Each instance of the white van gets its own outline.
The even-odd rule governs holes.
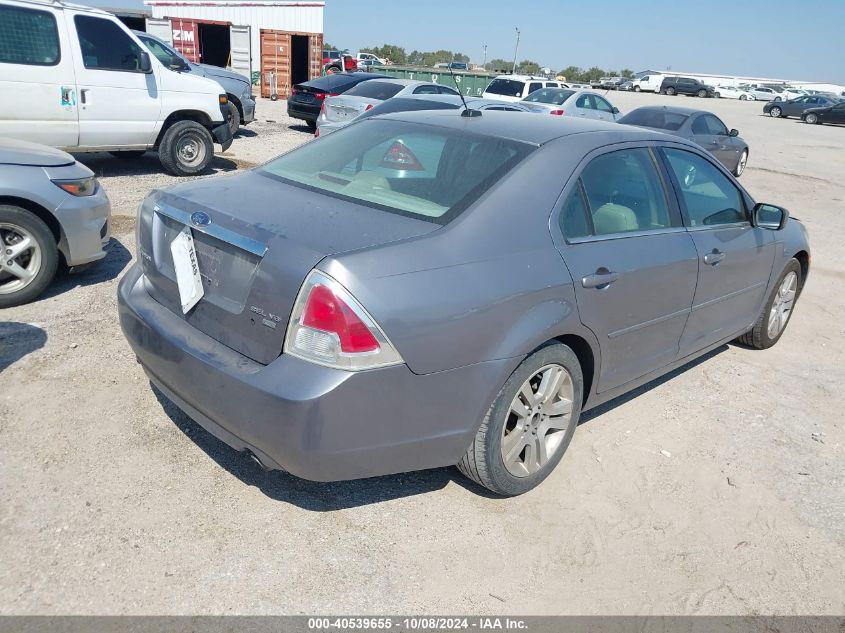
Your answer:
[[[632,91],[639,92],[643,91],[659,93],[665,75],[659,74],[650,74],[631,80],[632,84]]]
[[[483,93],[482,98],[511,102],[519,102],[533,92],[542,88],[567,88],[567,84],[542,77],[519,75],[500,75],[493,79]]]
[[[164,67],[119,20],[105,11],[48,0],[0,0],[0,119],[0,135],[38,143],[74,152],[109,151],[120,157],[138,157],[148,150],[157,150],[163,167],[177,175],[190,175],[204,171],[212,159],[215,140],[226,151],[233,139],[223,113],[228,99],[218,83],[210,79],[175,72]]]

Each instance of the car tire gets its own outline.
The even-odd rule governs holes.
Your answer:
[[[641,92],[641,89],[639,85],[638,85],[633,88],[634,92]]]
[[[801,292],[803,282],[801,264],[794,258],[789,260],[773,289],[762,311],[754,325],[749,331],[738,338],[737,342],[743,345],[760,350],[768,349],[777,343],[787,326]]]
[[[126,160],[136,159],[141,157],[145,155],[146,150],[133,150],[129,151],[113,151],[109,152],[112,156],[119,159]]]
[[[734,176],[738,178],[742,175],[745,169],[747,164],[748,154],[748,150],[743,150],[742,154],[741,154],[737,164],[733,171]]]
[[[159,147],[159,158],[166,171],[178,176],[189,176],[199,174],[206,170],[213,157],[213,140],[209,131],[198,122],[187,120],[175,122],[165,133]]]
[[[241,125],[240,113],[236,105],[229,101],[227,104],[225,116],[233,137]]]
[[[674,96],[676,93],[675,89],[671,87],[667,87],[665,91],[665,94],[669,96]]]
[[[12,205],[0,204],[0,246],[3,259],[0,263],[0,308],[6,308],[27,303],[39,296],[53,280],[58,266],[59,257],[56,239],[44,221],[26,209]],[[8,251],[25,239],[29,239],[31,246],[18,253],[11,253],[15,256],[11,259]],[[13,262],[16,271],[24,271],[28,274],[25,281],[11,271],[9,262]]]
[[[714,92],[714,98],[720,99],[721,98],[721,94],[718,92]]]
[[[706,90],[702,89],[697,92],[697,96],[700,98],[706,98],[708,93],[707,92]]]
[[[778,96],[773,99],[774,102],[781,102],[782,100],[782,98]]]
[[[819,118],[817,117],[819,116],[814,113],[809,113],[811,114],[807,114],[804,118],[804,121],[809,124],[813,124],[814,125],[819,123]]]
[[[779,118],[782,116],[782,112],[781,108],[777,106],[773,106],[769,111],[769,115],[773,118]]]
[[[466,453],[457,466],[464,475],[497,494],[504,496],[520,495],[539,485],[552,471],[565,453],[575,431],[580,416],[583,393],[583,374],[577,357],[570,347],[555,342],[540,348],[525,359],[506,381],[487,413]],[[552,416],[542,413],[544,405],[549,412],[551,406],[558,414]],[[516,406],[526,413],[522,419],[513,411]],[[544,383],[549,393],[540,392]],[[525,393],[532,395],[530,401]]]
[[[308,120],[306,122],[308,128],[311,132],[315,132],[317,128],[317,122]]]

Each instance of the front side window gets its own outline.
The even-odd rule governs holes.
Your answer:
[[[74,19],[85,68],[101,70],[130,71],[140,71],[141,48],[115,23],[106,19],[81,15],[76,15]]]
[[[594,235],[598,236],[632,232],[658,230],[670,228],[672,223],[664,189],[651,153],[645,147],[611,152],[594,158],[582,172],[581,179]],[[577,227],[574,218],[562,223]]]
[[[0,63],[49,66],[57,64],[60,58],[60,50],[56,20],[51,13],[13,6],[0,6]]]
[[[445,225],[468,207],[509,172],[534,149],[531,145],[510,140],[473,134],[464,131],[390,120],[368,119],[343,129],[314,143],[307,144],[260,167],[258,173],[297,187],[393,213]]]
[[[689,226],[696,227],[739,223],[747,221],[745,208],[740,191],[720,170],[701,156],[682,150],[663,148],[669,165],[677,181],[688,218]]]
[[[721,120],[712,115],[705,115],[704,117],[705,124],[709,134],[714,135],[728,135],[728,131],[727,128]]]
[[[173,51],[169,49],[158,41],[148,37],[138,36],[141,41],[145,46],[167,69],[177,65],[181,62],[181,58]]]
[[[595,103],[595,108],[600,111],[608,113],[612,113],[612,106],[604,99],[595,95],[593,98]]]

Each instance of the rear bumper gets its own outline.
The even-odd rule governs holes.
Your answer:
[[[165,309],[146,292],[140,268],[135,264],[123,278],[117,290],[121,328],[152,383],[201,426],[238,451],[250,450],[269,468],[282,469],[305,479],[324,481],[352,479],[451,465],[462,457],[494,395],[512,368],[510,361],[497,361],[425,376],[415,375],[404,365],[366,372],[352,373],[321,367],[283,354],[268,366],[260,365],[188,325],[181,317]]]
[[[214,140],[222,146],[222,150],[225,151],[232,145],[233,139],[232,133],[228,123],[225,122],[212,128],[211,131]]]
[[[320,105],[313,105],[301,104],[294,102],[289,99],[287,103],[287,112],[289,117],[312,122],[316,121],[320,113]]]

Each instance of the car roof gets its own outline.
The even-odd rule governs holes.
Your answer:
[[[553,79],[549,79],[540,76],[526,75],[506,74],[508,75],[498,75],[493,79],[505,79],[517,81],[523,81],[523,82],[532,80],[543,81],[557,81]]]
[[[688,116],[699,114],[714,114],[704,110],[689,108],[674,106],[667,106],[643,106],[631,111],[631,112],[644,111],[659,111]]]
[[[470,132],[492,137],[505,138],[534,145],[541,145],[561,137],[586,133],[598,133],[611,134],[618,138],[618,142],[655,139],[655,132],[646,129],[620,125],[614,122],[609,122],[571,117],[515,116],[511,112],[485,111],[481,117],[465,117],[457,110],[424,110],[411,112],[400,112],[371,117],[369,121],[380,120],[392,120],[424,124]],[[661,138],[669,136],[658,132]]]

